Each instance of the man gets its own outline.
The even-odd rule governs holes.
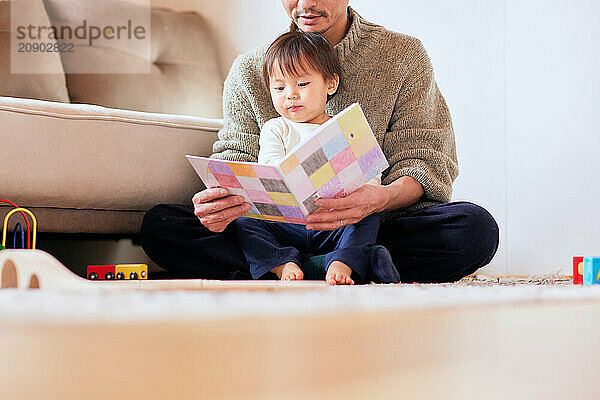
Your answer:
[[[322,33],[334,46],[343,69],[343,86],[327,104],[327,114],[333,115],[355,102],[360,103],[390,165],[383,175],[382,186],[365,185],[344,199],[320,200],[315,204],[321,208],[307,219],[307,229],[329,230],[357,222],[373,213],[379,213],[382,223],[377,241],[389,250],[403,282],[449,282],[458,280],[490,262],[498,247],[498,227],[492,216],[483,208],[468,202],[450,203],[452,184],[458,173],[453,130],[448,108],[435,82],[430,61],[421,43],[416,39],[393,32],[365,20],[348,5],[348,0],[281,0],[292,21],[291,29]],[[214,188],[201,191],[192,198],[193,206],[173,205],[157,205],[146,214],[141,229],[141,242],[146,253],[164,269],[204,278],[233,279],[247,277],[248,265],[227,225],[250,209],[241,196],[228,196],[225,189]],[[257,161],[260,128],[265,122],[277,116],[262,76],[262,62],[267,45],[237,57],[225,82],[223,96],[224,126],[213,148],[215,158],[244,161]]]

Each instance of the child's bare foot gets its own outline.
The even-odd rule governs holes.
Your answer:
[[[339,261],[334,261],[329,265],[325,279],[327,284],[336,285],[353,285],[354,281],[350,277],[352,272],[351,268],[345,264]]]
[[[271,272],[275,273],[280,280],[302,280],[304,276],[303,272],[297,264],[293,262],[289,262],[272,269]]]

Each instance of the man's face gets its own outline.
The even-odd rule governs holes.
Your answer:
[[[287,13],[300,30],[304,32],[316,32],[324,34],[333,26],[340,24],[345,24],[346,20],[347,7],[349,0],[282,0],[282,3]]]

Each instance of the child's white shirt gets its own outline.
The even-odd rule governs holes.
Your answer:
[[[258,161],[259,163],[272,165],[277,164],[298,144],[303,140],[311,135],[320,125],[318,124],[294,122],[283,117],[278,117],[267,121],[263,126],[260,133],[259,144],[259,152]],[[377,185],[381,185],[381,173],[367,183]]]

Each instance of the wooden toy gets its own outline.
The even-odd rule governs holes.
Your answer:
[[[20,232],[20,244],[22,249],[25,249],[26,247],[25,235],[25,231],[22,224],[18,221],[15,225],[13,232],[13,248],[17,249],[18,233],[17,235],[18,229]]]
[[[148,272],[148,268],[146,264],[118,264],[116,265],[89,265],[87,268],[87,276],[89,280],[126,280],[147,279]]]
[[[115,266],[115,273],[116,279],[121,280],[128,280],[147,279],[148,269],[146,264],[119,264]]]
[[[25,247],[31,249],[31,238],[29,234],[31,232],[31,228],[25,212],[23,211],[19,211],[25,221],[27,234],[26,236],[27,242],[27,246]],[[17,204],[8,200],[2,199],[0,199],[0,203],[7,204],[15,208],[20,209],[21,207]],[[0,246],[1,251],[3,246]],[[34,218],[36,217],[31,217]]]
[[[28,214],[31,218],[33,222],[32,235],[32,243],[29,249],[35,249],[36,245],[37,225],[37,221],[33,213],[27,209],[23,208],[15,208],[8,212],[4,219],[2,235],[2,241],[0,245],[0,250],[6,249],[7,226],[10,218],[13,214],[20,211],[23,215]],[[28,222],[26,218],[27,226]]]
[[[584,257],[583,264],[584,271],[583,276],[583,285],[593,285],[600,284],[600,257]]]
[[[111,280],[115,279],[115,265],[91,265],[87,267],[87,275],[88,279],[93,280]]]
[[[583,284],[583,272],[584,270],[583,265],[583,261],[584,257],[582,256],[575,256],[572,258],[573,266],[573,284]]]
[[[67,268],[50,254],[40,250],[23,250],[7,249],[0,252],[0,288],[40,289],[65,291],[74,290],[94,290],[103,291],[126,290],[265,290],[303,290],[330,287],[323,281],[270,281],[266,280],[242,281],[225,281],[201,279],[186,279],[152,280],[143,279],[103,280],[91,280],[79,277]]]

